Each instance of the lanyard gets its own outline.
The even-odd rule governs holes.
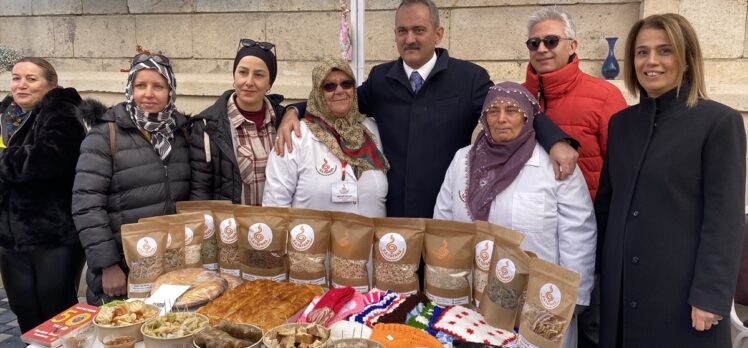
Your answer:
[[[346,180],[346,171],[347,161],[341,161],[342,163],[342,176],[341,180],[344,181]]]

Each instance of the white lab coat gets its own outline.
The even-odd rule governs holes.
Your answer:
[[[552,164],[546,152],[537,144],[532,155],[513,182],[502,192],[497,195],[491,206],[488,221],[521,232],[526,235],[520,247],[535,253],[544,260],[558,264],[580,274],[580,286],[577,298],[577,304],[588,305],[592,288],[596,245],[596,223],[592,204],[587,186],[578,167],[569,178],[562,181],[555,180]],[[470,222],[467,205],[464,199],[467,188],[467,159],[471,145],[458,150],[447,172],[435,205],[434,218]]]
[[[381,170],[368,170],[363,172],[361,177],[357,179],[351,166],[346,166],[346,182],[357,182],[358,201],[351,203],[332,203],[332,185],[342,181],[342,163],[309,129],[305,122],[301,122],[301,139],[292,134],[293,151],[279,158],[273,151],[268,160],[266,171],[266,180],[263,198],[263,206],[292,207],[348,212],[371,217],[383,217],[387,214],[385,205],[388,187],[387,175]],[[378,129],[374,120],[364,117],[363,125],[373,133],[378,149],[382,150]]]

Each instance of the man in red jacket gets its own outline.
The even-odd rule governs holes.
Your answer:
[[[567,134],[580,142],[579,155],[579,166],[584,176],[593,201],[596,194],[606,148],[608,122],[612,115],[628,106],[619,89],[606,81],[591,76],[579,70],[579,60],[576,54],[578,43],[576,39],[576,26],[570,15],[560,8],[553,6],[540,9],[531,15],[528,22],[528,38],[526,42],[530,58],[524,85],[536,96],[546,114]],[[578,348],[598,347],[599,323],[599,289],[596,283],[589,308],[578,316]]]

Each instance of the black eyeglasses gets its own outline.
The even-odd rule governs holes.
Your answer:
[[[339,83],[339,84],[331,82],[323,84],[321,88],[327,92],[334,92],[337,88],[339,86],[344,90],[348,90],[354,87],[356,83],[352,80],[345,80]]]
[[[265,42],[258,42],[251,39],[241,39],[239,45],[237,49],[237,51],[243,47],[250,47],[257,46],[262,49],[266,51],[270,51],[274,49],[275,45],[273,43]]]
[[[144,62],[149,59],[153,59],[156,62],[164,66],[170,66],[170,62],[167,57],[160,54],[152,54],[140,53],[133,57],[132,61],[131,66],[135,66],[137,64]]]
[[[527,47],[530,51],[534,51],[539,49],[541,41],[545,46],[546,48],[551,49],[556,48],[561,40],[575,40],[571,38],[562,38],[556,35],[549,35],[542,38],[534,37],[529,39],[525,42]]]

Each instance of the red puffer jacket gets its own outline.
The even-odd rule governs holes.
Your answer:
[[[593,201],[597,191],[604,155],[606,150],[608,121],[612,115],[625,108],[627,104],[619,89],[606,81],[586,74],[579,69],[579,58],[575,55],[570,63],[559,70],[541,75],[536,74],[532,66],[528,64],[524,86],[532,93],[537,96],[543,110],[561,129],[580,143],[579,154],[579,165],[584,176]],[[537,93],[542,89],[542,95]]]

